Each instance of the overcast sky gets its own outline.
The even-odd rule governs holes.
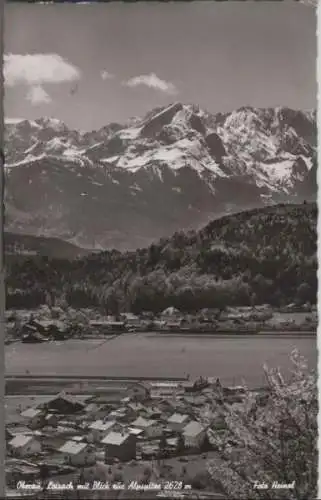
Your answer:
[[[120,2],[88,5],[62,4],[50,5],[13,3],[5,5],[5,74],[6,84],[5,107],[6,117],[19,118],[56,117],[66,122],[70,127],[86,130],[96,129],[112,121],[121,122],[132,116],[140,116],[155,107],[176,101],[198,104],[211,112],[226,111],[246,105],[262,107],[282,105],[300,109],[316,108],[316,9],[292,2],[247,2],[138,3],[128,4]]]

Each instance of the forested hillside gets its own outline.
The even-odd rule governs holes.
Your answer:
[[[246,305],[268,303],[277,307],[290,302],[315,303],[317,291],[317,206],[313,203],[298,205],[282,205],[243,212],[213,221],[199,232],[175,233],[171,238],[163,239],[149,247],[132,252],[107,251],[72,261],[64,260],[54,260],[44,257],[32,257],[23,261],[9,264],[7,280],[8,294],[7,307],[31,307],[58,299],[75,307],[97,306],[110,313],[116,313],[121,310],[131,310],[135,312],[146,310],[157,312],[170,305],[189,311],[210,307],[222,308],[228,305]]]

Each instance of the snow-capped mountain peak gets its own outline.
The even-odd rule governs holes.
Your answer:
[[[316,186],[316,113],[312,111],[303,112],[280,107],[263,109],[246,106],[232,112],[212,114],[196,105],[175,102],[170,105],[155,109],[140,118],[132,118],[124,124],[111,123],[96,131],[83,133],[69,129],[62,121],[51,118],[32,120],[6,120],[7,197],[16,213],[21,213],[20,206],[28,215],[22,226],[17,217],[8,215],[10,230],[22,229],[39,234],[47,233],[87,245],[114,245],[120,248],[139,245],[180,228],[196,227],[219,213],[223,213],[232,206],[236,209],[259,205],[269,202],[315,196]],[[79,227],[79,212],[87,214]],[[95,244],[89,243],[95,233]]]

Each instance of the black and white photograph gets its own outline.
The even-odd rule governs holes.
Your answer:
[[[37,499],[204,499],[302,500],[318,498],[317,281],[317,10],[313,2],[242,1],[210,2],[6,3],[4,14],[4,239],[6,295],[5,326],[5,482],[7,497]]]

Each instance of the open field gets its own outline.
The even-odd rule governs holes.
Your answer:
[[[166,335],[144,333],[146,334],[124,334],[105,343],[100,340],[71,340],[63,342],[54,342],[39,344],[29,344],[17,343],[6,346],[6,374],[10,376],[15,375],[25,375],[28,370],[31,375],[68,375],[126,377],[185,377],[188,373],[192,379],[201,375],[220,377],[223,382],[229,384],[239,381],[244,376],[249,386],[260,386],[264,380],[262,366],[265,362],[274,368],[279,366],[285,370],[290,367],[289,355],[292,349],[297,347],[302,355],[306,357],[311,367],[316,367],[317,352],[316,345],[316,337],[299,338],[283,337],[278,339],[272,338],[244,337],[240,338],[232,337],[222,338],[173,337]]]

